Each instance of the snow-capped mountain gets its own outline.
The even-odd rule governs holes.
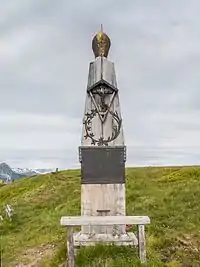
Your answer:
[[[0,179],[7,180],[5,181],[10,181],[14,179],[22,178],[24,176],[20,174],[13,171],[10,167],[10,166],[5,163],[0,163]]]
[[[20,174],[25,174],[29,173],[34,175],[39,174],[37,175],[41,174],[45,174],[54,171],[51,169],[37,169],[21,168],[12,168],[13,171]]]
[[[48,173],[52,171],[51,169],[34,169],[36,170],[31,169],[23,168],[25,169],[19,168],[14,168],[12,169],[8,164],[4,163],[0,163],[0,179],[8,181],[10,181],[24,177],[26,177],[43,174]]]

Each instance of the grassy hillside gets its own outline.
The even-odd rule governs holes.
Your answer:
[[[126,170],[127,176],[126,196],[127,200],[127,213],[130,215],[149,215],[153,223],[147,227],[147,249],[149,266],[200,266],[200,167],[175,167],[173,168],[131,168]],[[0,230],[2,237],[2,250],[3,266],[31,266],[36,267],[55,266],[60,266],[65,258],[66,236],[65,230],[60,227],[59,223],[61,215],[80,215],[80,172],[76,170],[60,172],[53,174],[23,179],[12,184],[0,187],[0,212],[5,204],[9,204],[13,206],[15,210],[15,214],[12,222],[5,220],[2,224]],[[132,248],[98,247],[81,250],[77,257],[76,265],[80,267],[87,266],[105,266],[110,267],[129,266],[138,266],[136,257]]]

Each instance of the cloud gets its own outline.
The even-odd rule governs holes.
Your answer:
[[[0,160],[11,162],[14,167],[51,166],[66,168],[77,165],[77,148],[80,144],[82,119],[83,115],[89,63],[93,58],[91,47],[91,39],[102,23],[112,42],[110,58],[115,64],[119,89],[125,136],[125,140],[128,147],[128,164],[136,165],[197,164],[199,157],[199,136],[200,126],[198,120],[200,113],[199,89],[200,85],[199,71],[200,65],[200,39],[199,28],[200,20],[198,12],[200,6],[200,2],[196,0],[144,1],[135,0],[124,3],[120,1],[81,1],[47,0],[42,1],[36,0],[24,1],[0,0],[1,9],[0,18],[0,30],[1,34],[0,45],[0,141]]]
[[[62,149],[67,146],[68,149],[72,147],[73,149],[73,143],[77,141],[77,134],[74,134],[74,131],[78,133],[80,126],[79,122],[69,117],[60,117],[55,115],[47,116],[34,114],[30,114],[10,113],[11,114],[0,115],[0,123],[2,128],[1,135],[4,141],[0,145],[0,149],[16,149],[37,150],[42,149],[46,150],[57,149]]]

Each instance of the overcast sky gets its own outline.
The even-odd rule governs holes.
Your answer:
[[[52,0],[0,0],[0,160],[9,163],[11,167],[48,168],[71,168],[79,166],[78,157],[78,148],[80,144],[89,62],[94,59],[91,47],[91,41],[95,33],[99,30],[102,22],[106,32],[111,38],[112,44],[109,57],[115,64],[121,104],[125,137],[128,153],[128,160],[127,165],[137,166],[146,165],[170,165],[199,164],[200,158],[200,0],[129,0],[125,1],[117,0],[86,0],[82,1]]]

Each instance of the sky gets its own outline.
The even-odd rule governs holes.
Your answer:
[[[8,163],[11,167],[42,168],[57,168],[66,169],[79,167],[78,156],[78,147],[81,141],[82,122],[84,111],[89,64],[94,58],[91,46],[91,40],[100,28],[101,22],[112,43],[109,58],[115,64],[127,152],[127,166],[188,165],[195,165],[200,163],[200,33],[200,0],[130,0],[124,1],[118,0],[102,1],[90,0],[78,1],[56,0],[0,0],[0,161]]]

